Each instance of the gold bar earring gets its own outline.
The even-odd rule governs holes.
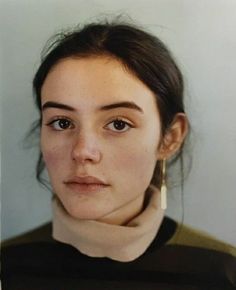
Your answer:
[[[166,208],[167,210],[167,195],[166,178],[166,161],[164,158],[162,161],[161,176],[162,176],[161,193],[161,209],[165,210]]]

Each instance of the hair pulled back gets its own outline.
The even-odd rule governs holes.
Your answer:
[[[171,124],[176,114],[180,112],[184,113],[183,92],[184,88],[182,75],[171,54],[163,42],[153,35],[134,25],[114,22],[105,22],[103,23],[92,23],[65,33],[58,34],[52,39],[50,44],[43,53],[42,60],[33,80],[33,89],[35,97],[35,102],[40,114],[39,124],[41,127],[41,90],[44,82],[49,72],[55,64],[62,59],[72,57],[76,57],[83,58],[93,56],[109,56],[117,59],[140,80],[154,93],[158,110],[160,115],[163,136]],[[157,161],[152,180],[152,184],[160,187],[160,165]],[[37,179],[43,184],[41,176],[44,166],[41,152],[37,164]],[[176,161],[181,153],[181,149],[174,159]]]

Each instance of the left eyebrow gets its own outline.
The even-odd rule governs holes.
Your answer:
[[[142,113],[143,113],[143,112],[142,108],[141,108],[133,102],[130,102],[126,101],[124,102],[113,103],[111,104],[105,105],[99,108],[99,110],[105,111],[118,108],[127,108],[136,110]]]

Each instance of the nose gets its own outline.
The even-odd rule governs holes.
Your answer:
[[[83,164],[87,162],[96,163],[100,162],[101,157],[101,153],[99,148],[97,139],[93,136],[90,135],[92,134],[77,134],[79,135],[75,137],[75,141],[73,145],[72,152],[72,159],[77,162]]]

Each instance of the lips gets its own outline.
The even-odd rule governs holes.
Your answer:
[[[70,183],[87,184],[94,184],[109,185],[107,184],[101,180],[95,177],[91,176],[87,176],[83,177],[76,176],[71,178],[70,178],[64,183]]]
[[[71,178],[70,178],[64,182],[67,187],[70,188],[73,192],[80,193],[88,193],[97,192],[103,190],[110,185],[104,182],[104,181],[92,176],[86,176],[84,177],[76,176]]]

